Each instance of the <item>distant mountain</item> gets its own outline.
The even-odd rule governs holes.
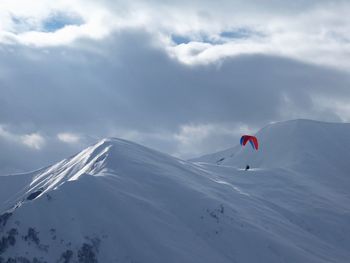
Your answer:
[[[336,139],[333,145],[328,140],[331,136],[345,136],[350,126],[306,121],[292,121],[268,126],[257,134],[261,143],[261,150],[259,154],[236,148],[211,156],[210,163],[195,163],[184,161],[128,141],[111,138],[103,140],[72,157],[51,166],[32,173],[0,178],[0,219],[0,262],[184,262],[348,262],[350,257],[350,198],[346,170],[348,166],[345,160],[349,155],[348,138]],[[238,168],[249,161],[256,168],[246,172]],[[216,157],[225,158],[218,163]]]

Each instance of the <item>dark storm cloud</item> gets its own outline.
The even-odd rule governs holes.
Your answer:
[[[226,60],[219,65],[215,64],[204,66],[185,66],[168,57],[166,53],[152,46],[148,35],[137,32],[119,34],[102,43],[90,41],[84,42],[85,51],[72,48],[63,48],[47,49],[48,53],[38,49],[17,48],[16,55],[3,51],[1,59],[4,68],[9,72],[7,77],[2,78],[3,95],[1,99],[1,122],[32,122],[36,127],[55,128],[76,126],[75,128],[107,124],[106,120],[137,129],[148,129],[157,125],[168,129],[176,128],[179,124],[194,121],[204,122],[245,120],[245,122],[265,122],[268,115],[270,120],[278,118],[281,106],[281,94],[287,94],[298,106],[307,110],[313,105],[310,99],[314,92],[346,93],[349,77],[345,74],[325,68],[308,65],[282,58],[265,56],[241,56]],[[332,91],[328,87],[334,87]]]
[[[324,112],[315,107],[313,97],[322,96],[336,99],[340,97],[347,98],[350,94],[348,88],[350,81],[348,74],[328,68],[306,64],[280,57],[253,55],[230,58],[209,65],[187,66],[169,57],[165,51],[155,44],[151,35],[136,30],[119,32],[102,41],[80,40],[71,47],[39,48],[3,45],[0,50],[0,83],[1,87],[0,108],[0,124],[6,124],[8,132],[24,134],[39,132],[46,138],[46,145],[34,155],[32,149],[23,150],[26,146],[13,144],[0,136],[1,152],[0,165],[9,166],[16,158],[29,162],[21,165],[26,168],[30,167],[31,158],[42,158],[40,162],[32,161],[34,169],[38,163],[45,165],[84,145],[73,147],[58,141],[55,135],[66,131],[99,138],[115,134],[115,130],[135,131],[139,134],[146,134],[138,141],[171,153],[179,150],[175,139],[160,139],[149,134],[166,134],[170,137],[179,132],[183,125],[205,124],[232,127],[237,123],[256,129],[269,122],[288,118],[289,111],[291,117],[307,117],[324,120],[339,120],[338,116],[331,110]],[[206,138],[204,150],[216,149],[218,145]],[[2,154],[7,151],[11,153],[6,157]],[[214,134],[212,138],[217,138],[219,134]]]

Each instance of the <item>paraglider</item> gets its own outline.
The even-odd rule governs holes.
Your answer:
[[[247,135],[243,135],[240,140],[240,143],[242,147],[246,145],[248,141],[249,141],[249,142],[251,146],[254,150],[258,150],[259,149],[259,145],[258,140],[255,136]],[[247,172],[250,168],[250,166],[248,165],[246,165],[245,169]]]
[[[251,145],[254,148],[252,149],[258,150],[259,147],[258,140],[255,136],[247,135],[243,135],[240,140],[240,142],[241,146],[245,146],[247,143],[249,141]]]

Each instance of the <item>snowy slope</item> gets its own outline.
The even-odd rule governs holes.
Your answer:
[[[229,164],[198,164],[187,162],[130,142],[118,139],[105,139],[76,155],[52,166],[27,175],[32,180],[13,195],[7,196],[7,203],[3,202],[0,220],[0,263],[12,258],[16,262],[301,262],[348,262],[350,258],[350,198],[344,187],[314,181],[313,176],[306,180],[298,169],[273,166],[247,172],[240,170]],[[263,158],[259,162],[263,168],[269,160]],[[327,178],[327,170],[323,170],[323,176]],[[323,169],[329,169],[328,163]]]
[[[22,193],[22,189],[28,185],[31,181],[33,176],[33,174],[15,174],[17,175],[1,176],[0,177],[0,210],[6,208],[6,206],[10,205],[13,203],[13,199],[16,199]]]
[[[255,152],[249,144],[247,147],[236,146],[221,152],[195,159],[194,162],[206,162],[211,159],[216,161],[208,162],[215,164],[233,166],[239,168],[243,168],[248,164],[253,168],[281,168],[304,174],[314,182],[322,181],[327,186],[331,185],[347,193],[350,186],[350,177],[348,176],[350,169],[349,154],[350,156],[350,124],[346,123],[330,123],[299,119],[295,120],[271,124],[260,130],[256,135],[259,141],[259,150]]]
[[[234,157],[241,149],[242,148],[238,145],[234,146],[236,147],[229,148],[225,150],[214,153],[204,155],[198,158],[194,158],[189,160],[189,161],[194,162],[199,162],[217,164],[222,164],[225,160],[225,159]]]

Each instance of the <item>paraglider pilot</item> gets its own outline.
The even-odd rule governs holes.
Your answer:
[[[243,135],[240,140],[240,143],[242,147],[246,145],[247,143],[248,141],[254,150],[258,150],[259,146],[258,140],[255,136],[247,135]],[[250,169],[250,166],[248,165],[246,165],[245,170],[246,171]]]

